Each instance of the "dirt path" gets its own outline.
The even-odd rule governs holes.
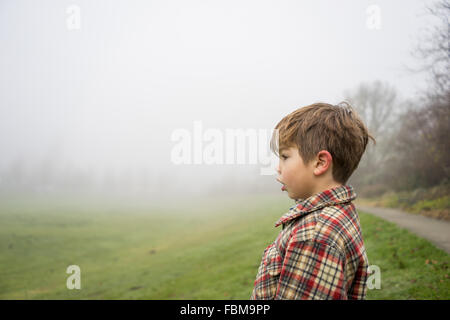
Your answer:
[[[429,240],[439,248],[444,250],[450,254],[450,222],[426,217],[424,216],[407,213],[396,209],[392,209],[357,205],[357,209],[377,216],[397,224],[397,225],[410,231],[425,239]]]

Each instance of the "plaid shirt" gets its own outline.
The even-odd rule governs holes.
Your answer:
[[[282,229],[274,242],[264,250],[254,285],[251,299],[365,299],[366,293],[366,282],[368,275],[367,271],[369,264],[361,232],[359,218],[352,202],[356,197],[352,186],[345,185],[321,192],[312,196],[305,200],[295,200],[296,204],[276,222],[275,226],[283,225]]]

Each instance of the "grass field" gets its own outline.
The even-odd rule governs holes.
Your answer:
[[[285,195],[275,196],[247,196],[206,200],[200,203],[175,199],[166,205],[157,205],[81,203],[39,199],[26,202],[2,201],[0,206],[0,299],[249,299],[263,249],[274,240],[280,229],[274,227],[274,222],[293,204]],[[449,255],[429,243],[392,224],[361,212],[360,217],[370,264],[379,266],[381,271],[381,289],[368,290],[368,299],[450,299]],[[67,290],[66,285],[66,267],[77,264],[81,269],[81,290]]]

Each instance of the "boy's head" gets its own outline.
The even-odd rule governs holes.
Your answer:
[[[305,199],[314,194],[339,185],[345,184],[358,165],[367,145],[369,137],[375,142],[374,138],[369,134],[366,127],[353,108],[346,102],[342,102],[337,105],[322,103],[317,103],[298,109],[284,117],[275,127],[276,131],[272,138],[270,145],[272,150],[280,159],[279,165],[277,169],[279,175],[277,180],[282,183],[290,198],[295,199]]]

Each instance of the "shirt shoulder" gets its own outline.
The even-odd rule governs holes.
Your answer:
[[[339,204],[331,206],[327,206],[319,210],[310,213],[302,217],[289,221],[284,227],[277,240],[278,248],[282,253],[286,247],[287,242],[294,242],[315,241],[327,245],[336,247],[344,253],[351,246],[356,247],[362,245],[362,239],[359,220],[354,204],[350,202],[349,203]]]

